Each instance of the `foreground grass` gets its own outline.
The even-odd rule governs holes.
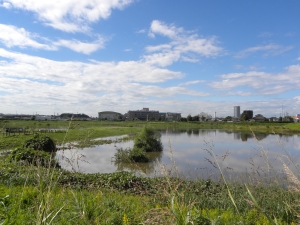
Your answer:
[[[285,176],[270,173],[262,174],[248,174],[249,177],[238,178],[226,184],[224,179],[217,182],[200,180],[188,181],[169,175],[169,171],[162,170],[163,176],[158,178],[144,178],[136,176],[128,172],[121,172],[109,174],[85,174],[70,172],[57,168],[48,168],[10,161],[5,154],[0,157],[0,224],[205,224],[299,224],[298,215],[299,210],[300,190],[288,191],[289,179]],[[66,132],[48,133],[59,143],[74,141],[84,144],[92,144],[91,140],[94,138],[139,132],[145,123],[139,122],[114,122],[77,122],[71,124],[67,123]],[[231,124],[185,123],[151,123],[152,128],[159,129],[173,128],[180,129],[230,129],[259,129],[262,133],[264,130],[281,129],[288,133],[296,133],[299,124],[283,124],[271,126],[264,128],[265,124]],[[11,137],[2,137],[1,141],[16,140],[11,146],[19,146],[23,139],[29,138],[25,135]],[[292,179],[297,181],[297,177]]]
[[[280,183],[274,182],[263,185],[248,184],[247,188],[242,184],[232,182],[228,187],[222,182],[217,183],[203,180],[187,181],[177,178],[172,178],[165,176],[158,178],[146,178],[138,177],[128,172],[121,172],[109,174],[86,174],[74,173],[59,169],[39,167],[28,165],[20,165],[15,162],[10,162],[6,156],[1,156],[0,161],[0,223],[7,224],[145,224],[285,224],[297,224],[297,217],[295,211],[299,202],[299,192],[292,192],[282,187],[288,184],[284,178]],[[235,207],[228,193],[229,187],[237,209]]]

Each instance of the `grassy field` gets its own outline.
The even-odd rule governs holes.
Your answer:
[[[155,129],[223,129],[247,132],[253,132],[273,133],[289,135],[290,134],[296,134],[300,133],[300,123],[252,123],[246,122],[242,123],[210,122],[199,123],[195,122],[146,122],[140,121],[132,122],[124,122],[88,121],[35,121],[13,120],[0,120],[0,150],[5,150],[12,149],[18,146],[31,136],[35,132],[39,130],[47,133],[47,135],[54,139],[58,145],[60,145],[75,141],[79,143],[79,146],[86,146],[94,144],[90,141],[96,138],[129,134],[135,134],[141,131],[142,127],[146,124],[150,124]],[[5,128],[26,128],[31,134],[13,134],[9,136],[5,136]],[[49,132],[55,130],[57,132]]]
[[[58,169],[27,165],[22,166],[14,162],[10,162],[6,157],[0,157],[0,222],[4,224],[131,224],[235,224],[298,224],[299,200],[300,195],[299,191],[289,191],[281,186],[287,184],[287,180],[276,180],[264,186],[251,183],[239,184],[235,183],[227,184],[223,182],[216,183],[202,180],[188,181],[170,177],[166,174],[159,178],[144,178],[138,177],[128,172],[121,172],[109,174],[87,174],[73,173]]]
[[[300,171],[294,175],[286,165],[284,173],[279,174],[271,170],[248,174],[243,177],[231,177],[230,183],[226,176],[219,170],[220,182],[214,182],[207,180],[186,181],[169,172],[162,166],[161,171],[162,177],[152,178],[143,178],[128,172],[119,172],[108,174],[85,174],[66,171],[62,169],[29,164],[24,161],[18,162],[11,159],[9,153],[0,154],[0,224],[109,224],[114,225],[163,224],[190,225],[197,224],[201,225],[242,224],[300,224],[299,216],[300,184],[298,177]],[[89,121],[6,121],[0,120],[0,125],[2,132],[6,128],[26,128],[32,132],[36,129],[62,129],[58,132],[50,132],[46,134],[50,136],[59,144],[75,141],[87,145],[95,138],[127,134],[135,134],[141,131],[146,122],[111,122]],[[260,124],[244,123],[180,123],[152,122],[151,126],[157,129],[217,129],[238,130],[248,132],[271,132],[285,134],[294,134],[300,132],[300,123],[264,123]],[[0,149],[11,149],[19,146],[33,134],[17,134],[13,136],[0,136]],[[215,160],[215,166],[218,171],[218,165]]]

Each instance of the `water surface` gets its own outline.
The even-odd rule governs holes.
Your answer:
[[[206,130],[168,130],[160,131],[162,135],[161,138],[164,148],[163,152],[149,154],[152,159],[151,163],[139,163],[133,164],[123,163],[117,164],[112,161],[117,148],[125,148],[133,146],[133,141],[101,145],[90,148],[66,150],[57,152],[57,156],[61,161],[62,167],[69,170],[73,170],[85,173],[107,173],[126,170],[127,171],[133,171],[146,176],[156,176],[167,173],[176,173],[190,179],[199,178],[211,178],[220,174],[216,163],[217,161],[223,171],[228,174],[241,174],[245,172],[258,171],[265,171],[269,169],[281,171],[284,162],[291,167],[290,163],[291,158],[298,166],[300,157],[300,137],[296,135],[289,136],[269,134],[254,134],[241,132],[218,130]],[[119,137],[113,137],[114,140]]]

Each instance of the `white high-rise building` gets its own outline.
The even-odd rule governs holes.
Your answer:
[[[240,118],[240,106],[234,106],[234,118]]]

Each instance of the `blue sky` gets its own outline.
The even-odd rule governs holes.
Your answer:
[[[279,1],[267,0],[262,1],[214,0],[209,1],[187,0],[64,0],[57,1],[23,0],[0,0],[0,113],[47,114],[70,112],[97,116],[98,111],[115,111],[123,113],[132,110],[148,107],[152,110],[179,112],[184,116],[197,114],[203,112],[219,116],[233,116],[233,106],[237,105],[241,106],[241,111],[250,109],[266,116],[279,116],[282,111],[293,115],[300,112],[300,25],[300,0]]]

